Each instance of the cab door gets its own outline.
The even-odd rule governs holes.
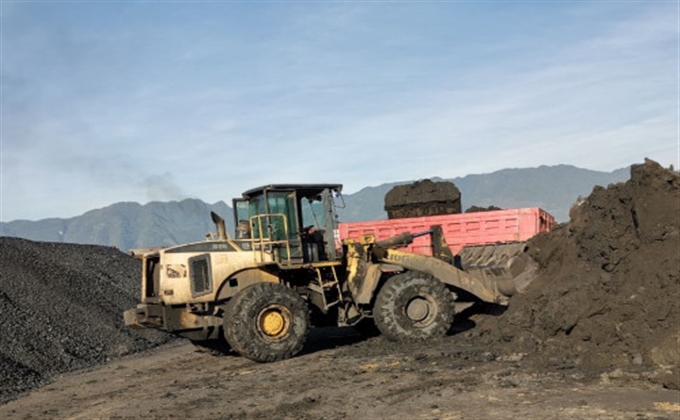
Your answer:
[[[266,190],[260,195],[251,197],[247,200],[238,198],[233,201],[235,214],[236,230],[236,239],[248,239],[254,250],[274,255],[275,261],[284,264],[302,263],[303,257],[300,235],[301,229],[299,223],[296,192],[292,190],[288,191],[274,191]]]
[[[277,254],[280,262],[297,263],[302,263],[303,257],[301,238],[301,230],[299,223],[296,192],[292,190],[290,191],[266,191],[266,209],[268,216],[267,220],[269,232],[268,233],[270,240],[276,244]]]

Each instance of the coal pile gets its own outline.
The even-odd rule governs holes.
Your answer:
[[[424,180],[405,185],[397,186],[391,189],[385,196],[385,204],[384,208],[388,214],[388,219],[393,219],[462,213],[461,212],[461,193],[454,183],[450,182],[434,182],[426,179]]]
[[[111,247],[35,242],[17,238],[0,237],[0,397],[0,403],[8,401],[20,393],[44,384],[56,374],[103,363],[112,358],[154,347],[169,340],[169,336],[158,331],[144,331],[125,329],[121,313],[139,303],[141,262]]]
[[[680,309],[680,175],[647,159],[644,164],[631,166],[631,179],[624,183],[595,188],[590,196],[576,204],[572,209],[570,222],[547,234],[542,234],[528,242],[532,255],[540,264],[539,276],[525,293],[512,298],[507,312],[501,316],[482,319],[478,329],[470,334],[481,337],[489,348],[503,349],[525,354],[545,369],[574,369],[599,375],[611,371],[643,372],[652,380],[673,389],[678,389],[680,357]]]

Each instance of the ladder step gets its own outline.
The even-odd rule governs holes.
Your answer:
[[[317,267],[316,270],[318,284],[308,284],[309,289],[319,293],[322,297],[325,308],[330,308],[330,307],[341,303],[342,297],[342,293],[336,271],[334,267],[328,267],[328,271],[322,267]],[[330,298],[333,301],[326,300]]]
[[[307,286],[311,289],[320,293],[337,284],[337,282],[333,282],[335,283],[324,283],[321,287],[317,284],[310,284]]]
[[[314,291],[319,293],[323,293],[323,289],[321,286],[314,284],[310,284],[309,283],[308,288]]]

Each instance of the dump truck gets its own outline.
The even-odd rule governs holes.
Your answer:
[[[540,233],[550,232],[557,224],[553,216],[539,207],[504,209],[467,213],[393,219],[387,219],[339,223],[339,241],[350,239],[357,239],[364,235],[372,234],[379,240],[398,235],[405,232],[424,230],[433,225],[440,225],[452,254],[458,254],[465,248],[483,245],[518,243],[523,243]],[[412,252],[431,255],[432,248],[427,237],[420,237],[405,248]]]
[[[141,303],[124,313],[125,326],[136,328],[158,328],[214,349],[233,351],[258,362],[271,362],[291,357],[302,351],[311,327],[375,325],[378,331],[391,340],[426,340],[445,335],[451,327],[458,303],[481,302],[507,306],[509,297],[519,291],[517,286],[531,280],[535,266],[521,247],[516,248],[512,260],[521,264],[501,264],[486,272],[467,272],[460,265],[446,242],[440,226],[435,224],[419,232],[406,232],[380,240],[370,234],[338,243],[336,207],[343,205],[341,184],[271,184],[246,191],[233,201],[235,232],[231,236],[221,215],[210,213],[217,230],[203,241],[167,247],[131,251],[142,261]],[[402,250],[416,239],[430,237],[431,255]]]

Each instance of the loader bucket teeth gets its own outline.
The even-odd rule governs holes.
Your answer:
[[[509,296],[523,292],[536,276],[537,264],[526,252],[526,243],[522,242],[514,243],[464,247],[459,254],[461,269],[473,276],[495,282],[499,291],[505,296]]]

